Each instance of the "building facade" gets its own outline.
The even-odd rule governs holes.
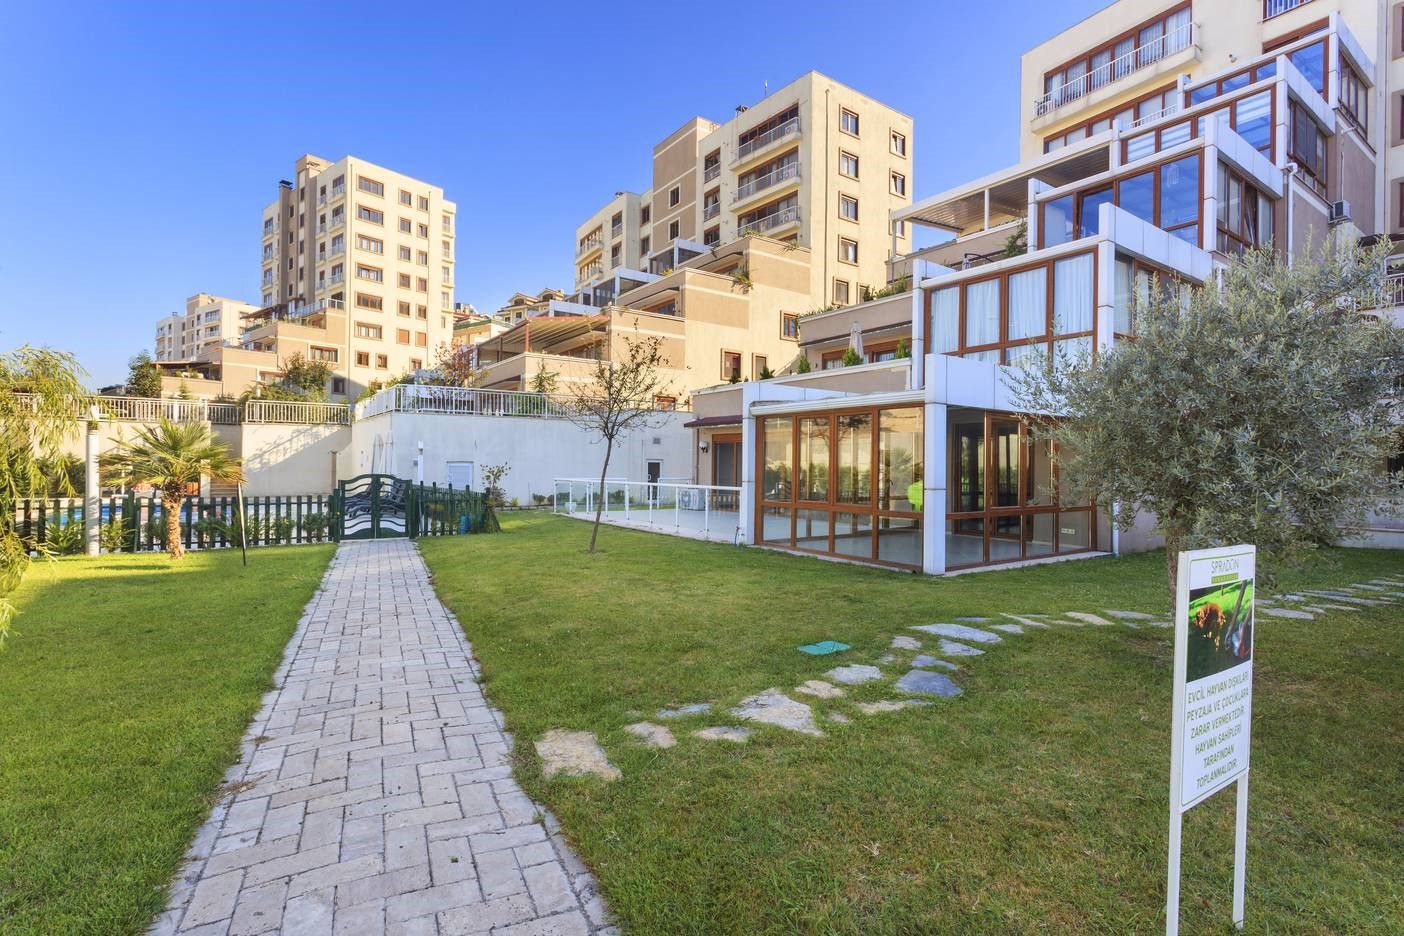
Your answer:
[[[252,304],[209,294],[200,293],[186,299],[185,311],[158,320],[155,333],[154,357],[157,362],[189,361],[212,347],[239,338],[242,332],[244,319],[260,307]]]

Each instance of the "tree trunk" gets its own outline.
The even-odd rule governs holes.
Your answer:
[[[1177,612],[1177,591],[1178,561],[1183,542],[1182,537],[1177,534],[1167,534],[1165,540],[1166,563],[1170,613],[1172,624],[1178,625],[1178,622],[1174,621],[1174,616]]]
[[[173,560],[179,560],[183,558],[184,550],[181,540],[181,530],[179,512],[183,497],[178,494],[172,495],[163,491],[161,499],[165,523],[168,555]]]
[[[587,552],[591,554],[596,552],[597,537],[606,498],[606,479],[608,466],[612,452],[613,439],[608,439],[599,485],[599,494],[597,500],[595,517],[589,545]]]

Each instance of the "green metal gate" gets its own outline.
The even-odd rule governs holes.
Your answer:
[[[404,537],[410,534],[411,482],[390,475],[367,473],[338,483],[334,513],[338,518],[336,539],[378,539],[392,537]]]

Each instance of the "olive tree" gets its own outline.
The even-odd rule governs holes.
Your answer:
[[[1172,604],[1179,550],[1243,542],[1256,544],[1267,576],[1275,564],[1302,559],[1315,547],[1336,542],[1371,509],[1400,496],[1400,484],[1382,469],[1399,442],[1399,414],[1393,383],[1404,371],[1404,339],[1399,328],[1374,311],[1389,305],[1382,294],[1383,251],[1329,245],[1309,258],[1287,263],[1268,250],[1249,252],[1204,286],[1181,290],[1160,283],[1133,307],[1135,340],[1120,341],[1095,359],[1034,365],[1015,373],[1017,404],[1032,413],[1035,435],[1054,441],[1064,490],[1112,511],[1118,528],[1129,529],[1138,511],[1153,513],[1164,542]]]
[[[575,424],[603,440],[605,447],[599,482],[595,516],[587,552],[595,553],[598,533],[606,498],[606,476],[615,444],[630,433],[660,425],[668,417],[657,409],[657,397],[669,395],[669,386],[659,371],[666,364],[662,350],[662,339],[656,335],[637,338],[624,337],[625,353],[620,360],[597,360],[591,380],[573,391],[567,402],[569,417]]]

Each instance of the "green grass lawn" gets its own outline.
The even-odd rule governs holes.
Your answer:
[[[589,526],[559,517],[509,520],[503,535],[420,541],[441,596],[460,618],[484,667],[487,690],[518,739],[516,770],[531,794],[555,812],[593,870],[627,933],[1152,933],[1163,929],[1171,704],[1171,632],[1114,627],[1057,628],[1009,638],[982,657],[959,661],[963,697],[890,714],[860,716],[850,703],[892,697],[900,668],[832,703],[796,697],[854,718],[812,739],[761,725],[746,746],[693,739],[696,727],[734,722],[724,710],[768,686],[787,690],[841,662],[874,662],[900,632],[937,642],[906,627],[965,615],[1119,609],[1165,614],[1164,556],[1156,554],[933,579],[606,527],[600,555],[584,555]],[[1247,901],[1249,933],[1372,933],[1404,930],[1404,611],[1396,605],[1305,622],[1258,617]],[[1182,931],[1227,932],[1231,906],[1233,796],[1223,791],[1185,816]],[[554,727],[595,730],[623,780],[543,779],[531,740]],[[1283,579],[1284,588],[1340,585],[1404,570],[1400,553],[1339,549]],[[665,705],[712,700],[722,713],[673,721],[679,744],[667,752],[648,749],[621,729]],[[807,658],[795,646],[828,637],[853,645],[839,657]]]
[[[163,555],[117,555],[36,563],[13,598],[21,612],[0,659],[0,933],[138,933],[164,907],[167,887],[182,855],[211,806],[224,772],[237,757],[239,740],[267,688],[303,607],[316,589],[331,554],[330,545],[257,549],[244,570],[237,551],[193,552],[175,566]]]

